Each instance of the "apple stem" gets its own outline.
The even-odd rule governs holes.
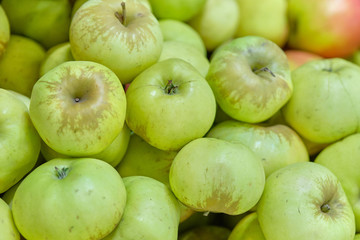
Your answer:
[[[172,81],[173,80],[168,80],[168,82],[164,89],[167,94],[172,95],[176,93],[177,91],[178,86],[175,86]]]
[[[265,67],[258,69],[253,72],[257,73],[261,71],[265,72],[269,72],[274,78],[275,76],[275,75],[268,67]]]
[[[125,2],[121,2],[122,9],[122,13],[120,15],[120,13],[116,11],[115,14],[115,15],[121,23],[125,26],[126,26],[126,8],[125,4],[126,6]]]
[[[325,213],[328,213],[330,210],[331,209],[328,203],[326,203],[321,206],[321,211]]]
[[[210,213],[210,211],[206,211],[208,212],[204,212],[203,215],[203,216],[208,217]]]
[[[61,179],[65,178],[68,174],[70,170],[68,167],[62,167],[60,170],[59,168],[55,166],[55,169],[57,178],[61,180]]]

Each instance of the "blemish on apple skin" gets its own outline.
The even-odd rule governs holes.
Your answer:
[[[72,226],[69,228],[69,232],[73,232],[72,231],[74,228],[74,226]]]

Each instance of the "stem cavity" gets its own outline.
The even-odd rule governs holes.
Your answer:
[[[121,14],[117,11],[115,12],[115,16],[121,23],[121,25],[122,23],[125,27],[127,23],[126,22],[126,6],[125,2],[121,2],[122,9],[122,13]]]
[[[174,85],[172,81],[173,80],[168,80],[168,82],[164,89],[165,93],[171,95],[176,94],[177,92],[178,86]]]
[[[58,179],[60,180],[66,177],[68,174],[70,170],[69,167],[62,167],[61,169],[55,166],[55,172]]]
[[[264,67],[259,69],[254,70],[255,75],[256,74],[260,72],[266,72],[270,73],[274,78],[275,76],[275,75],[268,67]]]

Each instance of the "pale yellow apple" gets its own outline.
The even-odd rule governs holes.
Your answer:
[[[1,56],[5,50],[5,49],[10,37],[10,27],[8,19],[4,10],[0,4],[0,58]]]

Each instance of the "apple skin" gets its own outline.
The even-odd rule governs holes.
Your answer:
[[[227,240],[230,233],[230,230],[224,227],[215,225],[204,225],[206,226],[202,226],[196,227],[185,232],[179,235],[179,240]]]
[[[292,71],[292,79],[295,90],[291,98],[283,108],[282,111],[286,122],[303,137],[312,142],[319,143],[330,143],[338,140],[348,135],[358,132],[360,127],[358,125],[360,113],[360,108],[355,103],[360,101],[360,84],[358,80],[360,77],[360,67],[346,60],[338,58],[315,60],[307,63]]]
[[[360,240],[360,233],[358,234],[356,234],[354,238],[354,240]]]
[[[269,118],[274,114],[288,101],[292,94],[293,89],[288,61],[284,51],[271,41],[261,37],[255,36],[247,36],[232,40],[219,48],[212,57],[210,61],[210,67],[206,78],[213,91],[216,98],[217,102],[223,111],[232,118],[240,121],[252,123],[261,122]]]
[[[224,140],[212,138],[198,138],[185,145],[178,153],[174,159],[170,169],[169,178],[171,188],[177,198],[185,205],[197,211],[206,212],[224,213],[231,215],[237,215],[246,212],[256,205],[261,196],[265,183],[265,175],[263,167],[259,158],[248,148],[245,145],[232,143]]]
[[[0,239],[7,240],[18,240],[20,239],[20,235],[14,223],[12,213],[8,205],[5,201],[0,198],[0,220],[1,218],[0,225],[0,229],[1,235]]]
[[[301,50],[300,50],[289,49],[284,51],[289,61],[290,70],[294,70],[309,61],[322,59],[322,57],[316,54],[309,52]]]
[[[309,156],[305,146],[298,134],[289,127],[285,125],[264,126],[257,124],[252,124],[244,123],[233,120],[227,120],[216,125],[208,132],[206,136],[225,140],[235,143],[240,143],[246,146],[250,149],[260,158],[264,168],[266,177],[276,170],[293,163],[309,161]]]
[[[319,164],[311,162],[302,162],[289,165],[280,169],[273,173],[267,178],[264,191],[257,207],[258,220],[261,228],[266,239],[270,240],[274,239],[279,240],[301,240],[306,239],[329,240],[344,240],[353,239],[355,234],[355,221],[353,211],[340,182],[334,174],[325,167]]]
[[[360,2],[356,0],[345,0],[341,1],[333,0],[288,0],[288,13],[290,24],[290,30],[288,44],[290,48],[305,50],[327,58],[342,57],[346,57],[358,49],[360,44]]]
[[[247,215],[239,221],[237,225],[233,228],[228,239],[226,240],[246,240],[251,239],[262,240],[266,240],[263,234],[258,221],[258,217],[256,212],[252,212]]]
[[[39,44],[33,40],[29,38],[17,35],[11,35],[10,40],[2,57],[0,60],[0,87],[3,88],[15,91],[30,98],[33,86],[39,77],[39,69],[42,62],[45,56],[45,49]]]
[[[23,236],[27,239],[34,239],[41,240],[50,239],[54,240],[65,239],[72,240],[101,239],[110,233],[117,225],[122,217],[126,203],[126,190],[122,179],[115,169],[110,165],[103,161],[90,158],[67,159],[59,158],[47,162],[41,165],[26,176],[17,189],[13,199],[12,208],[15,224]]]
[[[88,1],[79,8],[72,20],[69,33],[72,53],[75,60],[93,61],[104,65],[111,69],[118,77],[123,84],[130,82],[141,72],[153,64],[157,62],[162,50],[163,39],[159,25],[157,20],[145,4],[139,1],[131,0],[126,0],[126,10],[127,22],[125,26],[120,22],[115,13],[122,14],[122,1],[114,0],[95,0],[93,1]]]
[[[360,156],[360,134],[358,133],[349,136],[337,142],[330,145],[320,152],[317,156],[314,161],[319,164],[323,165],[334,173],[340,181],[354,212],[357,232],[360,232],[360,215],[359,194],[360,174],[358,170],[360,168],[360,164],[358,160]]]
[[[10,27],[8,19],[4,10],[2,6],[0,4],[0,57],[1,57],[5,50],[7,44],[10,38]]]
[[[72,156],[80,156],[98,154],[111,144],[123,128],[126,111],[126,99],[124,90],[118,78],[111,70],[104,66],[95,62],[79,61],[70,61],[61,64],[48,72],[35,83],[33,90],[30,103],[30,117],[43,141],[51,148],[60,153]]]
[[[211,52],[222,43],[234,37],[238,27],[241,13],[237,0],[207,0],[204,6],[198,14],[189,21],[189,23],[200,35],[206,47],[207,51]]]
[[[192,65],[180,59],[173,58],[155,64],[140,74],[130,85],[126,92],[127,104],[126,122],[131,130],[153,146],[162,150],[169,151],[177,151],[187,143],[194,139],[204,136],[211,127],[215,118],[216,102],[212,91],[205,79],[201,75]],[[175,87],[169,87],[172,83]],[[173,81],[169,85],[169,80]]]

